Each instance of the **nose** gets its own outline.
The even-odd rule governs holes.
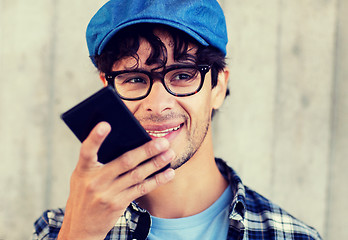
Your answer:
[[[175,103],[175,96],[174,96],[167,92],[161,81],[157,80],[155,80],[152,86],[151,92],[149,94],[144,100],[143,98],[142,107],[143,107],[145,111],[150,112],[154,114],[161,114],[165,113],[173,108]]]

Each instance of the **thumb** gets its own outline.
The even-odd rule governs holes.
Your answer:
[[[100,122],[93,128],[89,135],[84,141],[81,146],[80,152],[80,156],[78,164],[78,167],[87,170],[94,167],[99,166],[102,164],[98,162],[97,153],[101,145],[111,130],[111,127],[109,123],[105,122]]]

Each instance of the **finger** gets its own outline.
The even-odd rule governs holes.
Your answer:
[[[99,122],[93,129],[90,133],[89,135],[84,141],[81,146],[80,153],[80,157],[79,161],[78,166],[84,169],[89,168],[93,166],[97,163],[97,153],[101,145],[111,130],[111,126],[106,122]]]
[[[127,189],[120,194],[120,199],[124,199],[129,202],[131,202],[138,198],[143,196],[149,193],[154,190],[160,186],[165,184],[171,181],[175,176],[175,172],[171,167],[163,172],[156,175],[142,182]]]
[[[169,150],[143,163],[126,173],[121,176],[114,182],[113,187],[114,191],[117,192],[122,191],[143,181],[151,175],[155,173],[163,168],[169,164],[175,158],[175,154],[173,150],[169,149]]]
[[[103,176],[109,176],[115,178],[133,169],[137,166],[144,161],[152,158],[168,150],[170,146],[168,140],[164,138],[155,139],[137,148],[125,153],[118,158],[112,161],[105,165],[103,169]]]

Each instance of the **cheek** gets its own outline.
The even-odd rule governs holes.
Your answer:
[[[197,125],[201,124],[209,119],[209,116],[211,116],[211,105],[210,98],[205,95],[205,97],[200,97],[200,93],[191,97],[186,98],[185,101],[180,101],[180,105],[189,117],[190,121],[190,125]]]
[[[140,105],[139,102],[135,101],[123,101],[126,106],[132,114],[136,117],[138,110]]]

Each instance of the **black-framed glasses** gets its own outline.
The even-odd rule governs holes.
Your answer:
[[[175,96],[180,97],[190,96],[199,92],[203,85],[206,73],[210,70],[210,65],[175,65],[167,68],[161,72],[150,72],[142,70],[130,70],[116,71],[105,73],[105,77],[109,85],[115,88],[116,91],[121,98],[125,100],[139,100],[148,96],[151,90],[155,78],[160,79],[167,92]]]

